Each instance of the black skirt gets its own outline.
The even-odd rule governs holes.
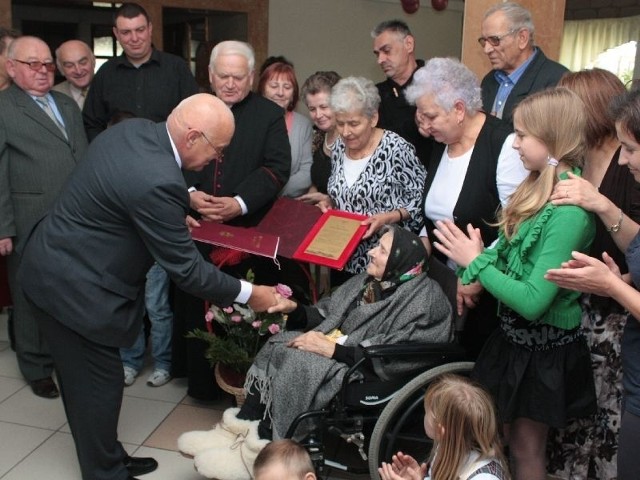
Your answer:
[[[513,312],[502,313],[501,325],[488,339],[475,364],[472,377],[484,386],[493,396],[501,423],[509,423],[518,418],[527,418],[557,428],[564,428],[568,419],[588,416],[596,412],[596,397],[589,350],[585,338],[578,329],[564,330],[544,324],[533,324]]]

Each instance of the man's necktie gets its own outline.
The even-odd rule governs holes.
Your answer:
[[[54,113],[46,97],[39,97],[36,101],[41,105],[43,109],[59,129],[66,139],[67,137],[68,139],[66,130],[64,126],[58,119]]]

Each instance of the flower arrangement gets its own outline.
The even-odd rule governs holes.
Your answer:
[[[197,338],[209,343],[205,356],[212,366],[218,363],[224,365],[241,374],[245,374],[251,365],[257,353],[270,336],[283,330],[287,316],[281,313],[256,312],[249,306],[235,303],[231,306],[222,308],[212,304],[205,315],[208,331],[197,329],[188,333],[187,338]],[[293,293],[287,285],[279,284],[276,287],[277,293],[288,299]],[[225,331],[226,335],[216,335],[213,331],[212,324],[215,320]],[[246,279],[253,282],[253,275],[250,270]]]

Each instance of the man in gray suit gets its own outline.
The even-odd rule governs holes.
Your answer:
[[[53,208],[35,228],[25,246],[20,276],[25,294],[38,314],[39,324],[50,345],[60,381],[62,396],[84,479],[123,480],[155,470],[157,463],[152,458],[130,458],[117,439],[117,427],[124,386],[123,370],[119,348],[131,345],[140,330],[144,305],[145,274],[155,260],[181,289],[225,306],[233,302],[248,303],[259,312],[277,304],[274,287],[255,286],[222,273],[198,253],[185,222],[189,209],[189,195],[180,168],[198,171],[220,155],[234,133],[233,113],[218,99],[208,94],[197,94],[181,102],[163,124],[144,119],[131,119],[111,127],[92,142],[85,159],[76,170]],[[189,218],[190,226],[197,223]]]
[[[52,204],[72,171],[86,150],[87,144],[80,111],[71,98],[57,92],[50,91],[53,85],[55,65],[48,45],[36,37],[22,37],[13,41],[9,47],[6,69],[14,84],[0,93],[0,255],[7,256],[10,286],[14,305],[14,322],[17,356],[19,368],[36,395],[47,398],[58,397],[58,390],[51,377],[53,365],[46,343],[40,334],[36,321],[16,283],[16,274],[21,252],[14,250],[15,244],[23,239]],[[46,106],[40,104],[44,100],[48,101]]]
[[[86,96],[94,76],[95,64],[95,58],[91,49],[87,44],[79,40],[70,40],[61,44],[56,50],[56,63],[59,70],[66,79],[66,80],[54,86],[53,89],[72,97],[76,102],[81,110],[82,110]]]

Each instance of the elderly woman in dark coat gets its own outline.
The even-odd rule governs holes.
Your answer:
[[[241,409],[228,409],[223,416],[223,421],[210,431],[184,433],[179,440],[179,448],[184,453],[195,456],[196,467],[200,473],[211,478],[227,479],[243,477],[239,473],[271,438],[281,438],[295,417],[305,411],[324,407],[339,390],[346,372],[362,355],[363,347],[374,344],[441,342],[451,341],[452,332],[451,307],[441,288],[425,274],[427,254],[424,245],[415,234],[396,226],[387,228],[378,245],[369,251],[370,261],[365,272],[350,279],[331,295],[310,308],[286,299],[279,299],[278,310],[289,314],[287,328],[303,328],[307,333],[289,331],[273,336],[259,353],[249,371],[246,384],[247,400]],[[389,365],[370,367],[380,375],[398,375],[420,365],[417,360],[410,362],[395,362]],[[244,435],[241,448],[234,447],[238,433]]]

